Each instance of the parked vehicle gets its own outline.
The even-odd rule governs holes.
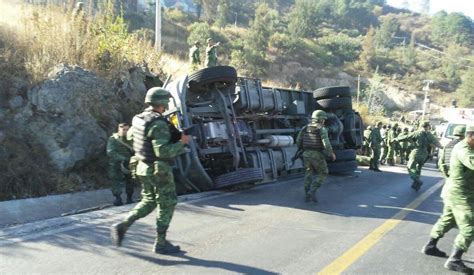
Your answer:
[[[342,173],[354,171],[357,167],[355,150],[362,145],[362,120],[358,113],[352,110],[351,91],[349,87],[330,87],[318,89],[312,92],[263,86],[259,79],[238,77],[235,68],[227,66],[219,66],[204,69],[179,78],[165,86],[174,96],[166,115],[171,122],[181,129],[194,126],[194,138],[189,147],[189,152],[179,157],[175,166],[175,174],[178,185],[178,192],[201,191],[226,187],[238,184],[274,181],[281,177],[293,174],[303,173],[303,162],[299,159],[292,164],[291,160],[297,150],[295,143],[296,136],[302,127],[307,124],[313,111],[319,109],[325,110],[329,114],[326,124],[337,158],[337,162],[328,162],[330,173]]]

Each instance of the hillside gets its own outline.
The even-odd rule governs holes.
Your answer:
[[[474,107],[473,23],[471,19],[456,13],[439,13],[432,17],[392,8],[380,0],[355,1],[297,0],[250,1],[208,0],[194,1],[201,6],[200,12],[190,14],[178,9],[166,9],[163,13],[163,50],[158,53],[153,48],[154,13],[134,12],[113,2],[93,7],[92,2],[86,2],[84,10],[78,11],[69,0],[60,5],[37,5],[1,0],[0,35],[0,177],[0,200],[100,188],[110,184],[104,175],[107,165],[104,146],[108,136],[115,131],[118,122],[127,121],[142,108],[142,99],[147,88],[160,84],[168,75],[177,76],[190,72],[188,61],[188,46],[199,40],[204,46],[208,36],[222,43],[218,51],[220,64],[236,66],[240,75],[262,78],[264,84],[312,90],[322,86],[349,85],[355,90],[360,75],[361,83],[359,110],[370,124],[374,119],[400,116],[405,112],[421,108],[423,80],[434,80],[430,94],[434,106],[446,106],[456,97],[459,106]]]

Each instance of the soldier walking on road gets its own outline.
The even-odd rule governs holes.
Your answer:
[[[406,140],[402,142],[399,145],[400,150],[399,151],[400,160],[400,164],[404,165],[406,160],[407,162],[407,153],[409,145],[409,142]],[[408,132],[408,128],[404,128],[402,132],[398,135],[408,135],[409,131]]]
[[[327,176],[328,170],[326,160],[326,155],[330,156],[333,162],[336,158],[329,140],[327,130],[324,126],[324,122],[327,118],[327,114],[321,110],[317,110],[312,113],[311,122],[301,130],[297,137],[296,142],[297,146],[304,151],[303,154],[305,170],[305,180],[304,184],[305,198],[305,202],[317,202],[316,192]],[[313,180],[313,173],[316,173],[316,180]]]
[[[116,198],[113,204],[117,206],[123,205],[121,196],[124,185],[127,196],[126,204],[133,203],[132,198],[134,191],[134,186],[129,169],[129,162],[134,153],[132,146],[132,142],[127,139],[127,133],[130,126],[126,123],[120,123],[118,126],[118,131],[109,137],[107,144],[107,153],[109,165],[108,166],[108,175],[112,182],[112,193]]]
[[[455,145],[464,139],[466,127],[464,126],[459,125],[454,128],[453,133],[453,135],[457,138],[455,138],[446,145],[439,153],[438,167],[445,177],[449,177],[449,172],[450,160],[452,153],[452,151]]]
[[[154,253],[167,254],[180,252],[180,247],[173,245],[165,239],[177,202],[176,188],[171,163],[179,155],[185,153],[185,145],[189,143],[191,137],[180,133],[162,114],[166,111],[171,95],[165,88],[152,88],[146,93],[145,102],[149,106],[144,112],[135,116],[132,123],[133,129],[133,144],[136,156],[139,160],[136,170],[137,177],[142,186],[142,200],[129,214],[123,222],[115,224],[111,227],[111,235],[114,245],[120,246],[126,232],[135,221],[146,216],[158,207],[156,224],[157,236],[153,249]]]
[[[432,229],[430,241],[423,247],[423,253],[434,256],[443,257],[447,254],[437,248],[437,242],[446,233],[457,225],[459,232],[455,240],[452,254],[445,263],[444,267],[450,270],[470,274],[474,273],[472,269],[466,266],[462,260],[462,256],[468,249],[474,237],[474,124],[467,126],[465,139],[457,143],[452,150],[451,155],[449,173],[449,177],[446,181],[441,194],[444,204],[443,213]]]
[[[199,69],[201,63],[200,50],[201,43],[198,41],[197,40],[194,44],[194,45],[190,50],[189,56],[190,60],[191,66],[192,71],[195,71]]]
[[[372,152],[370,162],[369,169],[378,172],[382,172],[379,168],[379,162],[381,151],[381,144],[383,141],[382,137],[380,133],[380,129],[382,128],[382,123],[380,120],[372,130],[369,137],[368,142]]]
[[[407,164],[408,173],[413,181],[412,188],[417,191],[418,191],[423,183],[420,179],[421,170],[426,160],[428,153],[428,146],[431,145],[438,147],[442,147],[439,142],[429,131],[430,127],[430,123],[426,120],[422,125],[422,129],[414,132],[410,134],[400,136],[396,138],[396,141],[401,142],[407,140],[413,143],[414,148],[410,154],[408,163]]]
[[[208,38],[207,41],[208,45],[206,49],[206,62],[205,67],[212,67],[217,66],[217,47],[220,46],[220,42],[216,43],[215,44],[212,38]]]
[[[387,137],[388,133],[390,130],[390,125],[383,125],[382,129],[381,130],[381,134],[383,142],[382,141],[382,146],[380,162],[380,163],[385,165],[388,152],[388,146]]]
[[[388,132],[387,135],[387,140],[388,152],[386,161],[390,166],[394,166],[395,162],[394,161],[395,153],[397,145],[397,141],[395,140],[398,135],[398,125],[396,122]]]

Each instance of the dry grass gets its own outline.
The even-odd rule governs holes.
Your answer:
[[[153,48],[150,42],[144,38],[127,32],[127,27],[122,17],[115,15],[112,3],[100,13],[92,17],[82,12],[74,14],[73,10],[57,6],[34,6],[2,1],[0,5],[2,12],[2,21],[0,25],[4,25],[1,39],[4,47],[0,47],[0,53],[14,49],[16,59],[24,65],[34,84],[43,80],[51,69],[61,63],[81,66],[106,77],[112,77],[119,71],[144,62],[148,64],[150,68],[156,72],[160,72],[160,56]]]

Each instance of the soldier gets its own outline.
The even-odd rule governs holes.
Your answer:
[[[217,65],[217,51],[216,53],[217,48],[220,44],[220,42],[216,43],[211,39],[213,38],[208,38],[207,41],[208,45],[206,49],[206,62],[205,66],[208,67],[218,66]]]
[[[154,253],[167,254],[180,252],[180,247],[172,245],[166,238],[167,231],[172,218],[177,201],[176,188],[171,163],[177,156],[185,152],[185,145],[189,143],[191,137],[180,133],[177,129],[162,116],[168,106],[170,94],[166,89],[157,87],[148,90],[144,102],[150,106],[144,112],[135,116],[132,123],[133,131],[133,144],[138,160],[136,174],[142,186],[142,200],[129,214],[127,218],[122,222],[115,224],[111,227],[111,233],[112,241],[116,246],[120,246],[127,230],[135,221],[146,216],[158,207],[156,224],[157,236],[153,249]]]
[[[391,126],[389,125],[383,125],[381,132],[382,140],[383,140],[382,145],[382,150],[380,162],[381,164],[385,164],[387,155],[388,153],[388,148],[387,137],[389,130],[390,132]]]
[[[387,136],[387,144],[388,148],[387,159],[387,164],[390,164],[388,165],[393,166],[394,164],[394,158],[397,145],[397,141],[395,140],[398,135],[397,131],[398,127],[398,124],[396,123],[392,126],[391,130],[388,131]]]
[[[453,135],[457,137],[448,143],[440,152],[438,163],[439,170],[443,173],[445,177],[449,177],[449,167],[451,154],[453,149],[455,145],[464,139],[466,127],[461,125],[455,127],[453,131]]]
[[[408,159],[408,157],[407,150],[408,152],[409,142],[406,140],[399,144],[400,146],[399,154],[400,156],[400,164],[405,164],[405,160],[406,162]],[[398,135],[408,135],[409,133],[409,132],[408,128],[404,128],[402,132]]]
[[[457,143],[452,150],[451,155],[449,173],[450,175],[446,182],[441,194],[444,203],[443,214],[431,230],[429,242],[423,247],[422,252],[428,255],[443,257],[447,254],[437,248],[437,243],[449,230],[457,225],[459,232],[455,240],[452,254],[445,263],[444,267],[451,270],[469,274],[473,273],[472,269],[466,266],[462,260],[463,253],[467,251],[474,237],[474,187],[472,183],[474,183],[474,124],[467,126],[465,139]]]
[[[189,56],[191,65],[192,72],[198,70],[201,63],[200,53],[200,49],[201,43],[198,41],[197,40],[194,44],[194,45],[190,50]]]
[[[366,157],[367,156],[371,155],[369,143],[369,138],[371,133],[372,127],[373,126],[368,126],[366,130],[364,130],[363,134],[364,138],[363,145],[363,153]]]
[[[321,110],[317,110],[312,113],[311,122],[301,130],[297,137],[296,142],[299,148],[303,150],[303,154],[305,169],[305,181],[304,185],[305,197],[305,202],[317,202],[316,193],[317,189],[321,186],[328,173],[328,170],[325,155],[331,156],[333,162],[336,158],[329,140],[327,130],[324,126],[324,121],[328,118],[325,112]],[[315,171],[316,176],[316,180],[313,181],[312,176]]]
[[[382,137],[380,133],[380,129],[382,128],[382,122],[381,121],[377,122],[376,127],[373,128],[369,137],[369,145],[371,149],[372,153],[371,158],[370,165],[369,169],[378,172],[382,172],[379,168],[379,162],[381,151],[381,144],[383,141]]]
[[[122,189],[124,185],[127,196],[126,204],[133,203],[132,198],[134,190],[133,182],[128,169],[130,159],[133,155],[134,151],[133,150],[131,141],[127,139],[127,133],[130,127],[128,123],[119,123],[117,132],[110,136],[107,143],[107,150],[106,148],[109,163],[108,170],[108,175],[112,182],[112,193],[116,198],[113,204],[116,206],[124,205],[121,197]]]
[[[400,136],[395,139],[400,142],[407,140],[413,142],[414,148],[412,152],[410,153],[409,160],[407,164],[408,173],[413,181],[412,188],[417,191],[418,191],[423,183],[420,179],[421,170],[425,162],[426,158],[428,154],[428,146],[433,145],[438,147],[442,147],[441,146],[438,140],[429,132],[430,126],[429,121],[422,122],[422,129],[414,132],[410,134]]]

